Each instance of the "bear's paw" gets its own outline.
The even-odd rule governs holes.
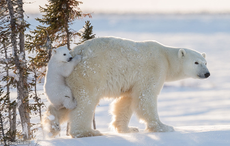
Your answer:
[[[154,124],[154,126],[148,126],[148,128],[146,130],[149,132],[174,132],[174,128],[171,126],[169,126],[161,123],[159,124]]]
[[[135,133],[139,132],[139,129],[135,127],[126,127],[128,128],[123,129],[125,128],[121,129],[119,128],[115,128],[118,133]]]
[[[124,131],[125,130],[118,132],[121,133],[135,133],[139,132],[139,129],[135,127],[128,127],[128,129]]]
[[[102,136],[102,134],[97,130],[91,130],[79,131],[79,130],[75,132],[70,132],[71,137],[74,138],[91,137],[94,136]]]
[[[128,127],[128,129],[126,133],[135,133],[139,132],[139,129],[135,127]]]

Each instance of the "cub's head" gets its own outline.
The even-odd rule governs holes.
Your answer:
[[[183,65],[183,69],[184,73],[187,77],[197,78],[200,79],[204,79],[209,77],[210,75],[210,73],[207,67],[206,54],[204,53],[200,53],[196,51],[187,49],[180,49],[178,53],[179,60],[180,58],[181,60]]]
[[[66,48],[68,47],[63,47],[65,46],[61,47],[60,47],[52,51],[52,57],[53,57],[57,60],[61,62],[65,62],[63,63],[70,62],[72,59],[72,57],[68,49]]]

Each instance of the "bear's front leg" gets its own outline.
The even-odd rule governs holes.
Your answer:
[[[158,115],[157,106],[157,95],[151,94],[148,89],[148,91],[140,93],[139,96],[134,98],[135,102],[134,109],[137,115],[146,125],[146,130],[149,132],[170,132],[174,131],[174,128],[171,126],[166,125],[161,122]]]
[[[97,130],[93,130],[92,127],[92,125],[93,115],[95,111],[95,109],[99,101],[100,100],[97,100],[91,96],[90,96],[83,90],[76,96],[81,96],[77,98],[77,103],[78,103],[77,107],[70,112],[70,121],[69,119],[70,125],[70,135],[74,138],[88,137],[95,136],[99,136],[103,135]]]

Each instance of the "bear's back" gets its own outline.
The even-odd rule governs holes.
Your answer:
[[[113,55],[119,54],[123,57],[127,55],[136,57],[138,55],[142,55],[146,56],[150,53],[156,54],[156,56],[155,57],[159,56],[157,54],[159,54],[164,46],[157,42],[153,41],[138,42],[126,39],[113,37],[100,37],[102,38],[97,38],[89,40],[75,47],[71,53],[73,56],[78,55],[82,55],[83,59],[98,56],[109,56],[111,59],[110,55],[115,56]]]

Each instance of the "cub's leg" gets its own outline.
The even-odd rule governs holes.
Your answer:
[[[58,135],[61,129],[60,126],[60,124],[64,123],[68,118],[68,117],[70,110],[64,108],[60,109],[59,110],[52,105],[49,105],[49,106],[45,114],[42,119],[43,119],[42,122],[43,128],[45,131],[47,136],[53,138],[57,135]]]
[[[77,106],[77,102],[73,96],[72,97],[72,93],[70,89],[66,86],[65,90],[63,91],[65,91],[63,95],[65,97],[61,97],[63,98],[63,106],[67,109],[73,109]]]

